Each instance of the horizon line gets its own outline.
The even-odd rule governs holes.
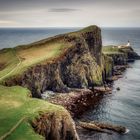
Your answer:
[[[18,27],[12,26],[7,27],[1,26],[0,27],[1,28],[85,28],[89,26],[66,26],[68,27],[64,26],[65,27],[61,26],[47,26],[49,27],[46,26],[42,27],[44,26],[41,27],[37,26],[39,27],[35,26],[36,27],[27,26],[29,27],[24,26],[26,27],[20,26],[22,27],[16,26]],[[130,26],[126,27],[122,26],[98,26],[97,24],[98,27],[103,28],[140,28],[140,26]]]

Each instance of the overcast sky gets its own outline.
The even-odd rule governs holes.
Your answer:
[[[0,0],[0,27],[81,27],[90,25],[95,24],[99,26],[108,27],[140,27],[140,0]]]

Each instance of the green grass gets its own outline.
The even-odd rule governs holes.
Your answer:
[[[94,31],[99,27],[95,25],[90,25],[92,26],[89,26],[78,31],[68,33],[67,35],[71,36],[80,37],[83,33],[92,32]],[[97,34],[98,36],[98,33],[96,31]]]
[[[16,67],[16,66],[19,62],[18,58],[16,56],[14,49],[4,49],[0,51],[0,64],[4,64],[4,66],[1,70],[0,68],[0,78],[7,74],[8,73],[14,68]]]
[[[34,134],[34,132],[31,127],[31,126],[28,122],[25,122],[21,123],[22,124],[18,127],[19,128],[15,130],[12,134],[11,136],[10,134],[10,136],[5,139],[7,140],[41,140],[45,139],[41,136],[37,134]]]
[[[72,45],[68,43],[67,44],[63,41],[61,40],[57,40],[53,42],[49,42],[43,43],[40,41],[41,42],[34,44],[36,45],[31,44],[18,47],[11,49],[6,49],[3,51],[2,49],[0,52],[0,64],[4,63],[5,65],[3,69],[0,69],[0,81],[1,83],[7,79],[12,78],[10,77],[20,75],[29,68],[44,61],[48,61],[54,59],[56,59],[64,53],[66,49],[67,49]],[[8,72],[13,71],[10,73]],[[14,71],[11,70],[15,69],[14,70]],[[21,64],[20,62],[21,60]]]
[[[23,121],[10,136],[7,137],[7,139],[12,140],[12,139],[15,140],[29,140],[33,139],[35,140],[39,140],[43,139],[43,138],[34,132],[30,124],[29,125],[29,120],[31,120],[38,116],[40,111],[45,112],[56,112],[60,113],[64,110],[63,107],[57,106],[41,100],[32,98],[29,97],[30,92],[26,89],[18,86],[10,87],[0,86],[0,137],[4,135],[6,133],[11,130],[11,128],[17,124],[19,120],[23,118],[24,117],[26,117],[26,120]]]
[[[63,40],[63,35],[59,35],[61,36],[57,36],[46,39],[33,43],[25,45],[18,46],[12,49],[8,49],[0,50],[0,64],[4,63],[5,65],[3,69],[0,69],[0,83],[4,82],[5,80],[10,78],[14,76],[20,75],[29,68],[44,61],[48,61],[50,60],[59,58],[67,49],[73,46],[72,44]],[[90,26],[88,27],[76,32],[72,32],[65,35],[72,36],[78,36],[85,32],[96,30],[97,26]],[[14,71],[11,70],[15,69],[14,70]],[[10,72],[11,71],[13,72]]]
[[[99,27],[95,26],[97,25],[92,25],[90,26],[89,26],[85,28],[84,28],[77,32],[89,32],[94,30]]]
[[[105,46],[102,48],[102,52],[105,54],[114,54],[123,53],[121,51],[117,46],[109,45],[110,46]]]

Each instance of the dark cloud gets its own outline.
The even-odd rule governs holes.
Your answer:
[[[80,10],[78,9],[66,8],[54,8],[47,10],[50,12],[72,12]]]

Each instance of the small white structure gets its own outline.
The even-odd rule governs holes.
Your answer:
[[[126,45],[121,45],[117,47],[119,48],[124,48],[132,46],[131,45],[129,39]]]
[[[118,48],[122,48],[122,46],[118,46]]]
[[[130,47],[131,45],[130,46],[130,41],[128,39],[128,42],[126,46]]]

